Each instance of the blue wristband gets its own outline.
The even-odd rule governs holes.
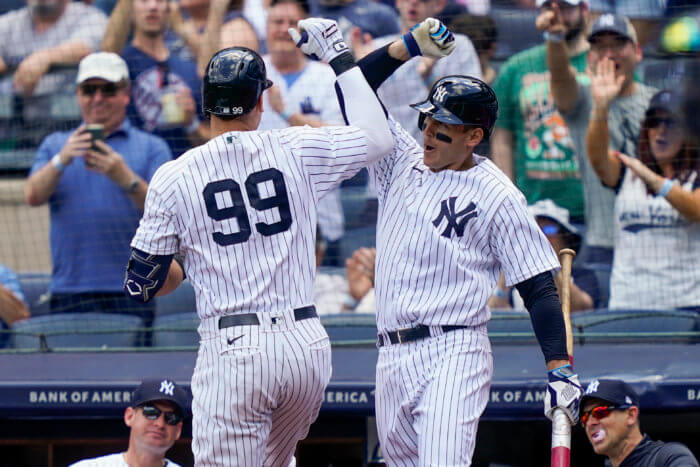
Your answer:
[[[657,194],[656,196],[665,198],[671,190],[674,184],[670,179],[666,178],[661,188]]]
[[[510,297],[510,290],[503,290],[497,287],[494,291],[494,294],[496,297],[506,299]]]
[[[401,37],[411,57],[421,56],[422,54],[418,45],[415,39],[409,31]]]
[[[573,375],[574,374],[573,370],[573,366],[569,363],[548,371],[549,374],[553,374],[562,377],[568,378],[568,377]]]

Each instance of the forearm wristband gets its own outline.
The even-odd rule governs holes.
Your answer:
[[[347,51],[342,53],[330,61],[329,65],[331,66],[337,76],[348,70],[356,65],[354,58],[350,52]]]

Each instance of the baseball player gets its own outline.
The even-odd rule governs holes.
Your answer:
[[[508,284],[518,288],[531,315],[533,326],[545,358],[549,375],[545,412],[548,416],[559,406],[575,423],[581,388],[567,357],[563,319],[552,272],[559,267],[558,257],[528,212],[524,196],[491,161],[472,152],[475,147],[490,134],[497,116],[497,98],[490,87],[478,79],[460,75],[444,77],[436,82],[425,101],[411,106],[419,112],[417,120],[424,139],[423,148],[398,124],[389,120],[396,144],[392,153],[368,168],[379,199],[376,271],[377,318],[379,354],[376,372],[376,412],[379,437],[388,466],[470,465],[479,417],[487,404],[493,364],[486,327],[491,312],[486,304],[502,270]],[[360,60],[359,65],[374,90],[402,61],[385,47]],[[411,51],[411,35],[404,36]]]
[[[390,152],[393,142],[383,110],[351,57],[334,21],[313,18],[299,22],[300,31],[290,30],[302,50],[330,64],[337,76],[337,94],[344,112],[355,126],[256,131],[262,111],[261,93],[270,86],[261,57],[251,50],[239,47],[222,50],[210,59],[203,81],[205,111],[210,115],[212,132],[216,135],[209,143],[194,149],[157,171],[149,188],[144,215],[134,239],[125,282],[125,292],[140,302],[173,291],[186,273],[196,290],[201,344],[192,380],[193,402],[193,449],[196,465],[283,466],[290,464],[297,441],[305,437],[319,410],[331,372],[330,345],[312,302],[315,269],[314,248],[317,202],[323,193]],[[414,32],[420,41],[431,40],[420,26]],[[435,57],[446,53],[434,46]],[[400,40],[391,46],[406,49]]]

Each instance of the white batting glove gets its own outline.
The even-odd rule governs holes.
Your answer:
[[[405,44],[411,57],[422,55],[427,57],[440,58],[447,56],[453,51],[456,45],[454,36],[450,30],[440,21],[434,18],[429,18],[416,25],[407,33],[402,36]]]
[[[315,59],[328,63],[343,53],[348,52],[348,48],[340,31],[336,22],[332,20],[319,18],[308,18],[299,21],[297,26],[298,30],[293,28],[289,28],[289,33],[296,45],[307,55]]]
[[[553,411],[558,408],[564,411],[570,420],[572,425],[578,424],[579,414],[579,405],[583,390],[579,382],[577,374],[573,373],[572,365],[568,364],[548,372],[548,377],[549,381],[545,398],[545,415],[551,420],[553,415]]]

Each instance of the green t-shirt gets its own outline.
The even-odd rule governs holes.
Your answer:
[[[550,75],[546,63],[546,45],[540,45],[516,54],[503,64],[494,85],[499,104],[499,115],[496,125],[512,132],[515,138],[513,151],[515,183],[525,195],[529,205],[543,199],[551,199],[557,204],[569,210],[571,217],[583,219],[584,205],[580,169],[574,142],[562,116],[555,108],[550,90]],[[578,72],[577,80],[587,82],[588,78],[585,73],[587,51],[571,58],[570,62]]]

